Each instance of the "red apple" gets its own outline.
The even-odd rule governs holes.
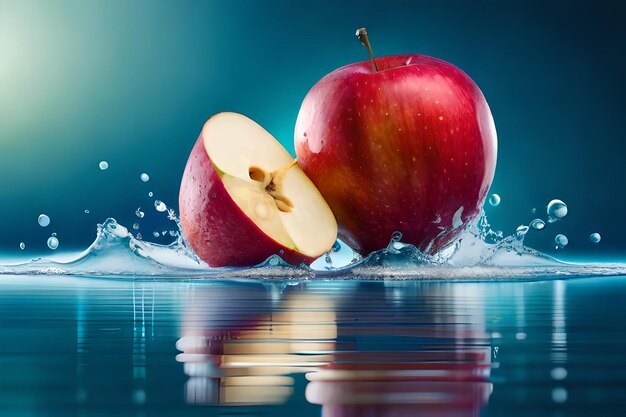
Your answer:
[[[372,60],[353,64],[335,70],[316,83],[302,102],[295,129],[295,145],[299,165],[321,192],[333,211],[339,224],[339,236],[362,255],[386,247],[394,230],[403,232],[403,242],[412,244],[429,253],[435,253],[453,240],[460,232],[463,226],[478,216],[493,178],[496,163],[497,137],[490,109],[481,91],[468,75],[450,63],[423,55],[399,55],[374,59],[372,54]]]
[[[275,253],[290,263],[310,262],[331,248],[336,239],[337,225],[332,212],[317,189],[278,141],[254,121],[238,113],[220,113],[210,118],[206,123],[189,157],[182,179],[179,199],[181,223],[184,234],[197,255],[212,267],[255,265]]]

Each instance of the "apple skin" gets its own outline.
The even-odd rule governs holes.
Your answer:
[[[180,220],[185,237],[198,257],[212,267],[237,266],[248,266],[258,264],[274,254],[278,254],[281,258],[292,264],[311,263],[314,259],[285,247],[264,233],[237,205],[229,195],[217,171],[208,156],[204,146],[202,133],[200,135],[187,161],[181,184],[179,196]]]
[[[321,79],[309,92],[302,103],[295,129],[295,147],[299,165],[318,188],[334,213],[339,225],[339,237],[363,255],[387,246],[394,230],[403,232],[402,242],[411,244],[428,253],[435,253],[454,240],[464,226],[479,215],[493,178],[496,164],[497,140],[494,122],[487,102],[476,84],[461,70],[445,61],[421,55],[404,55],[377,58],[378,72],[373,71],[371,61],[356,63],[338,69]]]

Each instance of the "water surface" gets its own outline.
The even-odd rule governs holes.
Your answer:
[[[626,276],[533,282],[327,281],[290,282],[163,280],[107,280],[81,277],[0,275],[0,415],[15,416],[127,416],[217,416],[228,415],[307,416],[445,416],[544,415],[557,416],[620,415],[626,403],[626,322]]]

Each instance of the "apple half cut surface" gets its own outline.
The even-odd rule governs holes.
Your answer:
[[[295,160],[272,135],[255,122],[241,114],[227,112],[214,115],[206,123],[189,157],[182,180],[179,198],[181,223],[185,235],[195,253],[212,267],[231,266],[247,266],[257,264],[276,253],[290,263],[309,263],[332,248],[337,236],[337,223],[327,203],[315,186],[298,166]]]

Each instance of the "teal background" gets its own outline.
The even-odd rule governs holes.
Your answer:
[[[367,26],[376,55],[419,53],[440,57],[462,68],[478,83],[490,103],[499,136],[498,166],[492,190],[503,196],[500,207],[486,209],[492,224],[508,233],[534,217],[529,211],[535,206],[540,214],[551,197],[566,200],[571,212],[565,220],[529,237],[529,243],[550,252],[556,232],[569,235],[568,253],[621,254],[626,247],[621,211],[626,199],[623,179],[626,51],[626,8],[616,1],[560,1],[544,2],[458,1],[423,2],[413,1],[304,2],[284,1],[0,1],[0,251],[15,252],[23,240],[31,253],[46,251],[45,242],[50,233],[57,232],[63,249],[83,248],[93,241],[96,223],[112,216],[130,228],[138,205],[149,211],[140,231],[162,230],[165,219],[155,216],[147,191],[176,208],[179,181],[189,152],[205,120],[213,113],[228,110],[245,113],[267,128],[293,152],[293,127],[302,99],[313,84],[336,67],[366,59],[366,53],[353,34],[357,27]],[[39,228],[36,218],[46,212],[53,220],[48,229]],[[604,238],[599,246],[590,245],[588,235],[597,230]],[[97,169],[100,159],[110,162],[107,172]],[[138,179],[143,170],[152,176],[147,184]]]

